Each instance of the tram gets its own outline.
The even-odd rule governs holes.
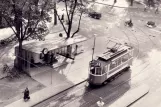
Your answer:
[[[131,46],[123,45],[118,49],[119,48],[114,48],[108,49],[108,51],[104,54],[100,56],[97,57],[91,61],[90,60],[89,67],[89,75],[88,80],[90,85],[101,85],[105,84],[109,81],[117,76],[117,74],[124,72],[122,71],[127,71],[130,67],[131,64],[132,66],[133,56],[133,50],[134,50]]]

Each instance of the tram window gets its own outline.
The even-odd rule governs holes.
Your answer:
[[[129,58],[131,58],[133,54],[131,50],[129,53]]]
[[[95,70],[96,71],[96,75],[102,75],[101,70],[101,68],[100,67],[96,67]]]
[[[110,70],[116,67],[117,65],[116,60],[114,61],[112,61],[110,65]]]
[[[65,54],[66,52],[66,47],[63,47],[62,50],[62,54]]]
[[[125,54],[122,58],[122,62],[124,62],[128,60],[129,58],[129,54]]]
[[[106,67],[102,67],[103,69],[102,70],[102,74],[106,73]]]
[[[92,74],[95,74],[95,68],[94,67],[90,67],[90,70]]]
[[[117,59],[117,66],[121,64],[121,57]]]

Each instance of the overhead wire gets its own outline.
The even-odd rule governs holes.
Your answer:
[[[139,72],[138,74],[140,74]],[[135,36],[134,34],[133,34]],[[138,39],[136,38],[136,39]],[[138,40],[137,40],[138,41]],[[142,72],[141,72],[142,73]]]

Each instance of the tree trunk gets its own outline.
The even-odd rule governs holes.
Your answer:
[[[0,10],[0,26],[2,26],[2,14],[1,16],[2,12]]]
[[[70,21],[68,25],[68,26],[67,39],[70,38],[71,28],[72,28],[71,23]]]
[[[22,64],[23,60],[21,59],[23,59],[22,52],[22,41],[19,41],[18,56],[17,59],[18,57],[18,64],[17,62],[18,65],[17,66],[19,71],[22,72],[23,71]]]
[[[54,25],[57,25],[57,14],[56,11],[57,13],[56,8],[56,2],[54,2]]]
[[[133,1],[135,0],[131,0],[131,6],[133,6]]]

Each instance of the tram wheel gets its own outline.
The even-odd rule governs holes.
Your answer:
[[[108,80],[111,82],[115,80],[115,78],[113,77],[110,79]]]
[[[105,85],[109,82],[107,81],[105,81],[101,84]]]
[[[125,71],[128,72],[130,68],[130,66],[129,66],[125,68]]]

